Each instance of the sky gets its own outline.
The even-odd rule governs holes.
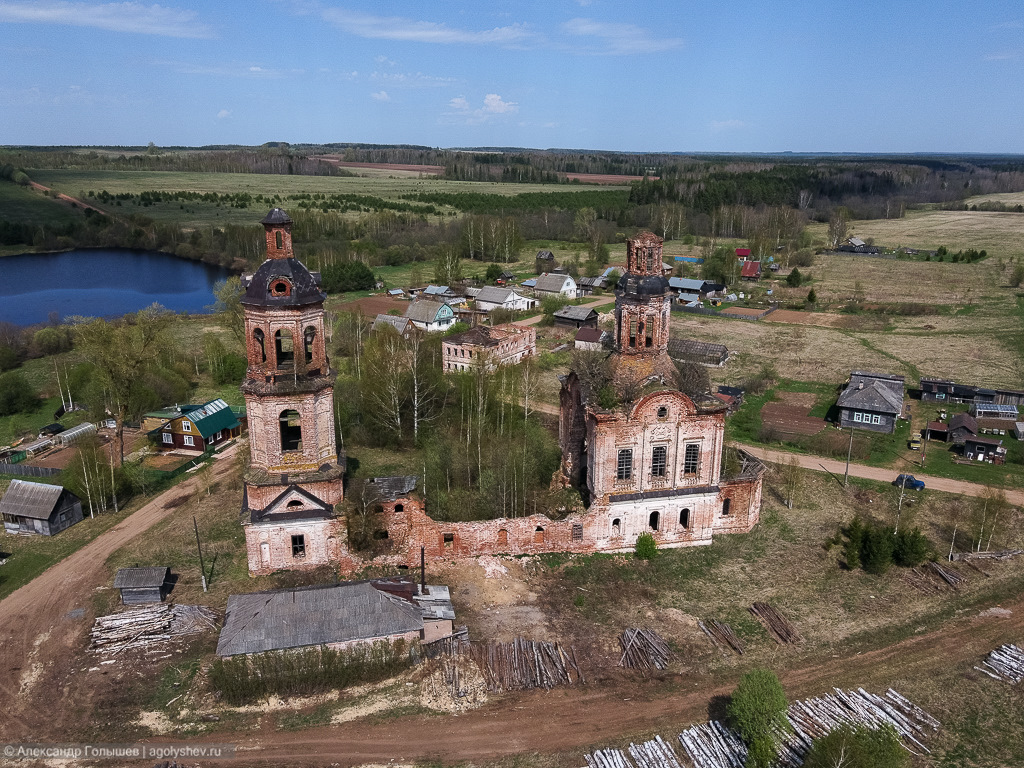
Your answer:
[[[858,0],[701,0],[545,0],[531,3],[496,0],[165,0],[160,3],[77,0],[0,0],[0,145],[177,145],[356,142],[444,147],[503,146],[655,152],[945,152],[1024,153],[1024,4],[1018,0]]]

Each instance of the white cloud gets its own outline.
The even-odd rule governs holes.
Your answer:
[[[343,31],[364,38],[440,44],[499,44],[517,42],[530,35],[523,26],[518,24],[486,30],[470,30],[454,28],[442,23],[422,21],[400,17],[390,17],[376,16],[340,8],[327,8],[322,11],[322,17]]]
[[[421,72],[409,73],[373,72],[370,76],[371,81],[391,87],[416,88],[435,87],[449,85],[456,81],[452,78],[432,76]]]
[[[483,111],[485,112],[498,114],[514,112],[518,111],[518,105],[513,102],[506,102],[497,94],[487,94],[484,99]]]
[[[601,45],[585,52],[620,55],[659,52],[679,47],[684,43],[680,38],[656,38],[647,30],[632,24],[602,22],[584,18],[576,18],[564,23],[563,28],[571,36],[596,39]]]
[[[375,63],[392,67],[396,66],[397,62],[383,55],[379,55],[374,58]]]
[[[230,116],[231,112],[226,109],[221,109],[217,114],[217,119],[221,120],[226,118]]]
[[[727,120],[715,121],[711,121],[709,125],[710,129],[714,132],[719,132],[739,129],[747,127],[746,123],[737,119],[725,119]]]
[[[371,94],[371,98],[375,100],[383,102],[387,102],[391,100],[387,92],[382,90]]]
[[[462,96],[453,98],[449,102],[449,106],[454,109],[462,111],[470,110],[470,105],[467,99]]]
[[[196,21],[197,15],[195,11],[131,2],[106,3],[70,2],[63,0],[40,0],[36,2],[10,2],[0,0],[0,22],[33,23],[89,27],[124,33],[147,34],[181,38],[213,38],[213,32],[208,26]]]

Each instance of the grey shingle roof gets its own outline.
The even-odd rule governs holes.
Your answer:
[[[876,374],[856,371],[851,374],[850,382],[837,399],[837,405],[842,408],[873,411],[898,415],[902,412],[903,396],[903,377],[886,374]]]
[[[4,496],[0,501],[0,515],[10,515],[44,520],[48,519],[64,490],[62,486],[13,479]]]
[[[369,484],[380,500],[394,501],[398,498],[406,496],[415,489],[417,482],[417,476],[390,476],[373,478]]]
[[[968,413],[960,413],[951,417],[948,428],[950,432],[964,427],[973,434],[978,434],[978,425],[976,419]]]
[[[503,304],[510,299],[513,292],[511,289],[493,286],[486,286],[479,291],[475,298],[476,302],[482,302],[498,304]]]
[[[576,321],[585,321],[591,317],[591,315],[596,315],[596,311],[590,307],[580,306],[567,306],[558,310],[554,313],[554,317]]]
[[[572,280],[568,275],[548,274],[544,274],[537,278],[535,286],[535,291],[546,292],[551,292],[556,293],[562,291],[564,285],[567,280]]]
[[[410,602],[378,590],[369,582],[331,585],[301,589],[262,592],[229,596],[224,625],[218,642],[217,655],[225,656],[387,637],[424,629],[422,612]]]
[[[158,587],[162,586],[170,575],[170,567],[136,567],[118,569],[113,585],[115,589]]]
[[[410,321],[408,317],[383,314],[378,314],[374,321],[372,328],[373,332],[384,326],[390,326],[395,328],[399,334],[404,334]]]
[[[432,323],[437,321],[438,313],[448,305],[430,300],[416,300],[406,310],[405,317],[417,322],[426,323]]]
[[[281,306],[300,306],[324,302],[326,295],[322,292],[318,281],[303,264],[293,257],[286,259],[268,259],[258,268],[249,281],[241,300],[242,304],[248,306],[274,307]],[[288,295],[279,295],[270,290],[277,278],[283,278],[292,285]]]

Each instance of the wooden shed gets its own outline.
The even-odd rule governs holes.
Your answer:
[[[169,591],[170,567],[135,567],[119,569],[114,580],[114,587],[120,590],[122,603],[126,605],[132,605],[156,602],[162,602]]]
[[[5,532],[18,533],[53,535],[81,521],[83,517],[81,502],[77,496],[61,486],[13,479],[0,502],[0,516],[3,520]]]

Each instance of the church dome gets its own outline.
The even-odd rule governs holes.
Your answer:
[[[269,259],[260,266],[249,280],[241,300],[242,305],[261,307],[293,307],[321,303],[327,298],[319,286],[318,275],[314,276],[301,262],[294,258],[285,259]]]
[[[663,296],[668,293],[670,285],[667,279],[660,275],[646,275],[627,273],[620,278],[615,289],[617,295],[622,295],[633,298],[641,298]]]

